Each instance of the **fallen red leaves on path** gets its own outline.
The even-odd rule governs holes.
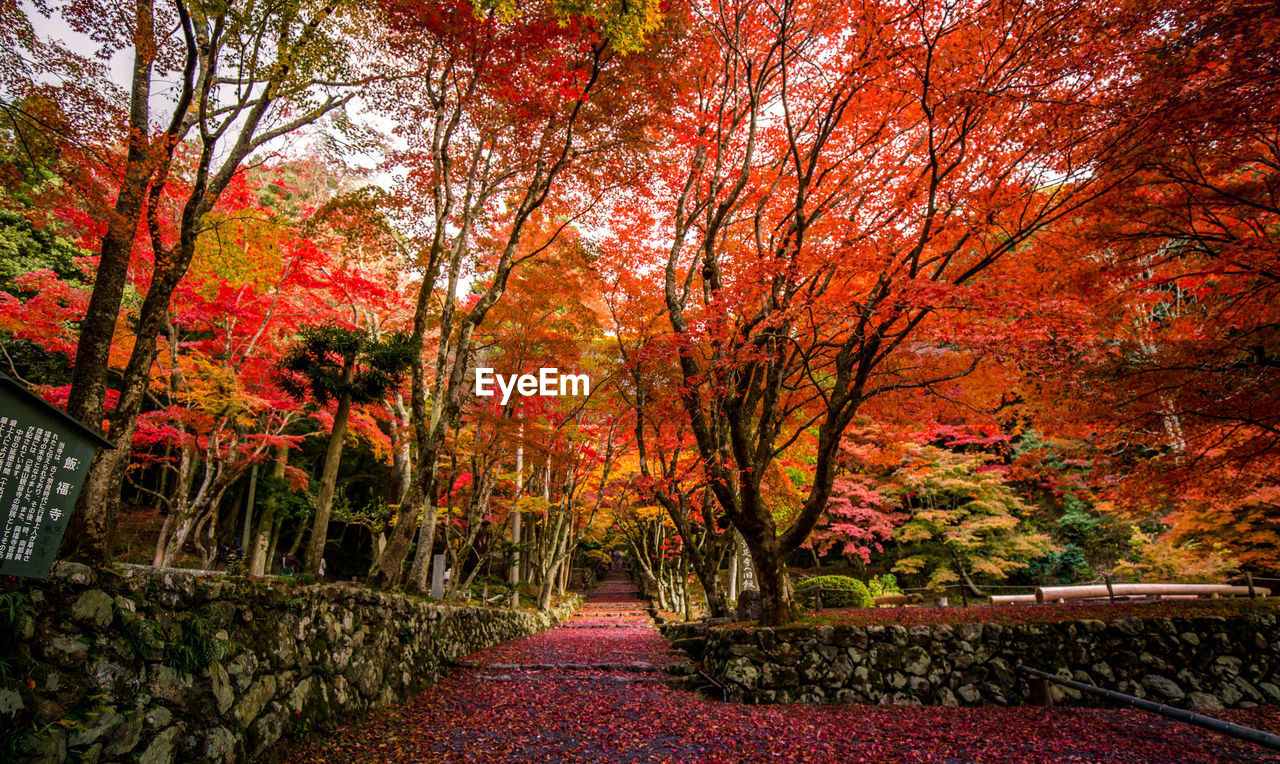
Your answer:
[[[669,647],[647,620],[629,583],[606,579],[575,618],[563,627],[479,651],[438,684],[406,704],[374,712],[290,754],[293,762],[734,762],[757,761],[838,762],[1280,762],[1280,757],[1259,747],[1135,710],[1011,708],[748,706],[728,704],[663,685],[661,668],[670,663]],[[1273,730],[1280,728],[1280,709],[1252,709],[1219,714],[1230,721]]]

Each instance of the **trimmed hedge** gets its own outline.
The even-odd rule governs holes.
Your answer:
[[[868,588],[858,579],[837,575],[823,575],[813,577],[800,582],[795,587],[799,598],[815,607],[829,608],[871,607],[874,603]]]

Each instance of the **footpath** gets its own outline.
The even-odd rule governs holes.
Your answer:
[[[1143,712],[1128,710],[1013,708],[747,706],[730,704],[667,686],[666,668],[677,658],[653,624],[635,587],[619,572],[604,578],[572,619],[550,631],[500,644],[466,657],[445,679],[404,705],[382,709],[288,753],[287,761],[301,762],[935,762],[1280,762],[1280,758],[1267,750]],[[1227,720],[1275,731],[1280,725],[1280,710],[1252,709],[1221,714]]]

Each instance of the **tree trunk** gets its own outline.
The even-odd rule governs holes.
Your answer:
[[[551,566],[551,568],[540,585],[538,597],[538,609],[545,611],[551,608],[552,597],[555,587],[554,583],[558,578],[559,569],[564,560],[558,558]]]
[[[150,81],[155,56],[153,7],[149,0],[140,0],[135,4],[134,57],[130,95],[129,137],[123,177],[100,249],[100,256],[86,315],[80,324],[67,408],[67,413],[95,431],[101,431],[107,385],[108,361],[128,275],[128,270],[149,180],[154,171],[147,152],[151,129],[149,113]],[[76,530],[77,524],[71,523],[68,530]]]
[[[428,580],[430,564],[432,558],[438,517],[438,508],[433,496],[426,496],[424,503],[424,512],[418,536],[418,545],[410,571],[408,590],[421,593],[429,591],[429,584]],[[434,466],[431,471],[435,471]]]
[[[321,481],[310,541],[306,552],[305,570],[317,575],[324,553],[330,516],[344,441],[345,433],[352,403],[350,388],[354,377],[355,359],[353,355],[344,360],[343,380],[344,392],[340,395],[322,471]]]
[[[523,423],[518,428],[515,467],[515,495],[517,501],[523,496]],[[520,572],[520,553],[517,548],[512,551],[511,565],[509,571],[509,580],[513,588],[512,607],[518,607],[518,585],[521,579]],[[511,514],[510,542],[514,545],[519,544],[522,536],[521,519],[521,513],[517,506],[513,503]]]
[[[683,592],[684,608],[684,618],[687,622],[693,620],[691,599],[689,585],[689,578],[690,568],[688,555],[682,555],[681,574],[681,587]]]
[[[274,539],[278,534],[279,522],[276,517],[278,497],[272,496],[266,503],[263,513],[258,522],[258,529],[253,543],[249,566],[249,575],[260,576],[267,574],[271,569],[271,562],[274,551]],[[278,446],[271,475],[278,480],[283,479],[289,452],[288,446]]]
[[[201,560],[201,568],[205,570],[212,570],[217,557],[217,508],[215,506],[206,509],[200,513],[193,537]],[[204,540],[200,539],[203,534]]]
[[[162,567],[164,560],[164,555],[168,540],[171,533],[174,522],[174,518],[172,514],[166,514],[160,533],[158,537],[153,558],[153,567]]]
[[[293,539],[289,548],[288,553],[296,556],[297,553],[302,546],[303,541],[307,536],[308,527],[300,523],[298,529]]]
[[[536,531],[535,522],[523,522],[521,542],[525,545],[527,552],[520,557],[520,580],[529,582],[533,581],[533,557],[536,550]]]
[[[657,588],[659,609],[667,610],[668,602],[666,580],[665,561],[663,557],[662,546],[663,536],[661,523],[654,522],[653,547],[657,563],[654,571],[657,584]]]
[[[185,542],[185,524],[189,522],[190,497],[194,473],[193,456],[190,448],[183,446],[180,451],[174,483],[173,495],[167,498],[167,512],[165,522],[152,564],[156,567],[162,567],[168,565],[174,553],[172,549],[176,538],[180,534],[184,534],[179,546]]]
[[[794,594],[785,563],[786,555],[778,550],[752,544],[750,548],[761,595],[761,611],[760,624],[767,626],[782,626],[798,617],[799,611],[794,601]],[[777,547],[776,540],[770,547]]]
[[[122,480],[127,459],[118,451],[99,450],[95,455],[77,502],[78,523],[69,523],[77,530],[64,541],[72,545],[67,551],[71,558],[91,563],[100,563],[111,559],[114,536],[113,532],[118,512],[119,495],[117,474]]]
[[[722,555],[718,555],[714,560],[704,559],[702,563],[694,568],[694,572],[703,588],[706,600],[708,615],[712,617],[721,617],[729,615],[728,599],[720,581],[719,565]]]
[[[418,545],[410,571],[408,589],[422,594],[429,590],[428,578],[433,551],[438,517],[438,508],[436,500],[436,488],[439,478],[439,450],[432,450],[428,456],[429,460],[417,468],[422,473],[427,490],[423,492],[423,515],[418,536]]]
[[[571,517],[567,522],[563,513],[558,516],[554,529],[548,527],[547,534],[551,537],[547,559],[548,564],[541,568],[541,579],[539,593],[539,609],[550,610],[552,595],[560,579],[561,569],[570,555],[570,545]],[[566,508],[566,513],[572,510]]]
[[[733,602],[737,600],[738,594],[738,578],[739,556],[736,548],[736,544],[731,544],[732,548],[728,565],[727,598],[729,602]]]
[[[399,439],[393,450],[393,466],[396,476],[396,489],[393,495],[387,497],[388,503],[396,503],[408,494],[412,477],[411,436],[403,432],[398,432]],[[410,423],[410,414],[404,405],[402,395],[397,391],[394,396],[392,408],[396,415],[390,424],[391,436],[394,440],[401,425]]]
[[[249,544],[252,532],[257,483],[260,465],[255,462],[251,469],[247,494],[245,502],[242,532],[239,540],[239,544],[242,550]]]
[[[727,600],[720,582],[720,566],[726,552],[732,547],[735,535],[732,531],[718,532],[711,514],[705,515],[702,525],[701,543],[687,515],[687,500],[682,494],[673,497],[655,492],[655,497],[663,505],[676,528],[684,546],[683,556],[690,563],[704,590],[709,615],[714,618],[729,615]]]
[[[274,569],[274,561],[278,554],[278,548],[283,529],[283,522],[281,518],[276,518],[273,523],[270,533],[270,538],[266,560],[264,574],[268,574]]]
[[[958,554],[953,554],[954,563],[961,579],[961,585],[968,590],[969,593],[976,598],[984,598],[988,595],[978,588],[971,579],[965,567]]]
[[[390,589],[399,584],[404,562],[413,543],[414,533],[418,531],[417,518],[420,502],[417,477],[415,476],[409,494],[401,500],[394,527],[371,571],[370,575],[373,583],[384,589]]]

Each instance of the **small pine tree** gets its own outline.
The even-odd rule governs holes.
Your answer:
[[[380,401],[401,384],[415,357],[410,337],[403,333],[392,333],[378,338],[365,331],[335,326],[307,327],[301,332],[298,343],[280,362],[276,377],[279,387],[299,401],[311,400],[322,406],[336,401],[332,430],[323,465],[321,482],[304,565],[306,571],[317,573],[323,557],[344,437],[352,406]]]

